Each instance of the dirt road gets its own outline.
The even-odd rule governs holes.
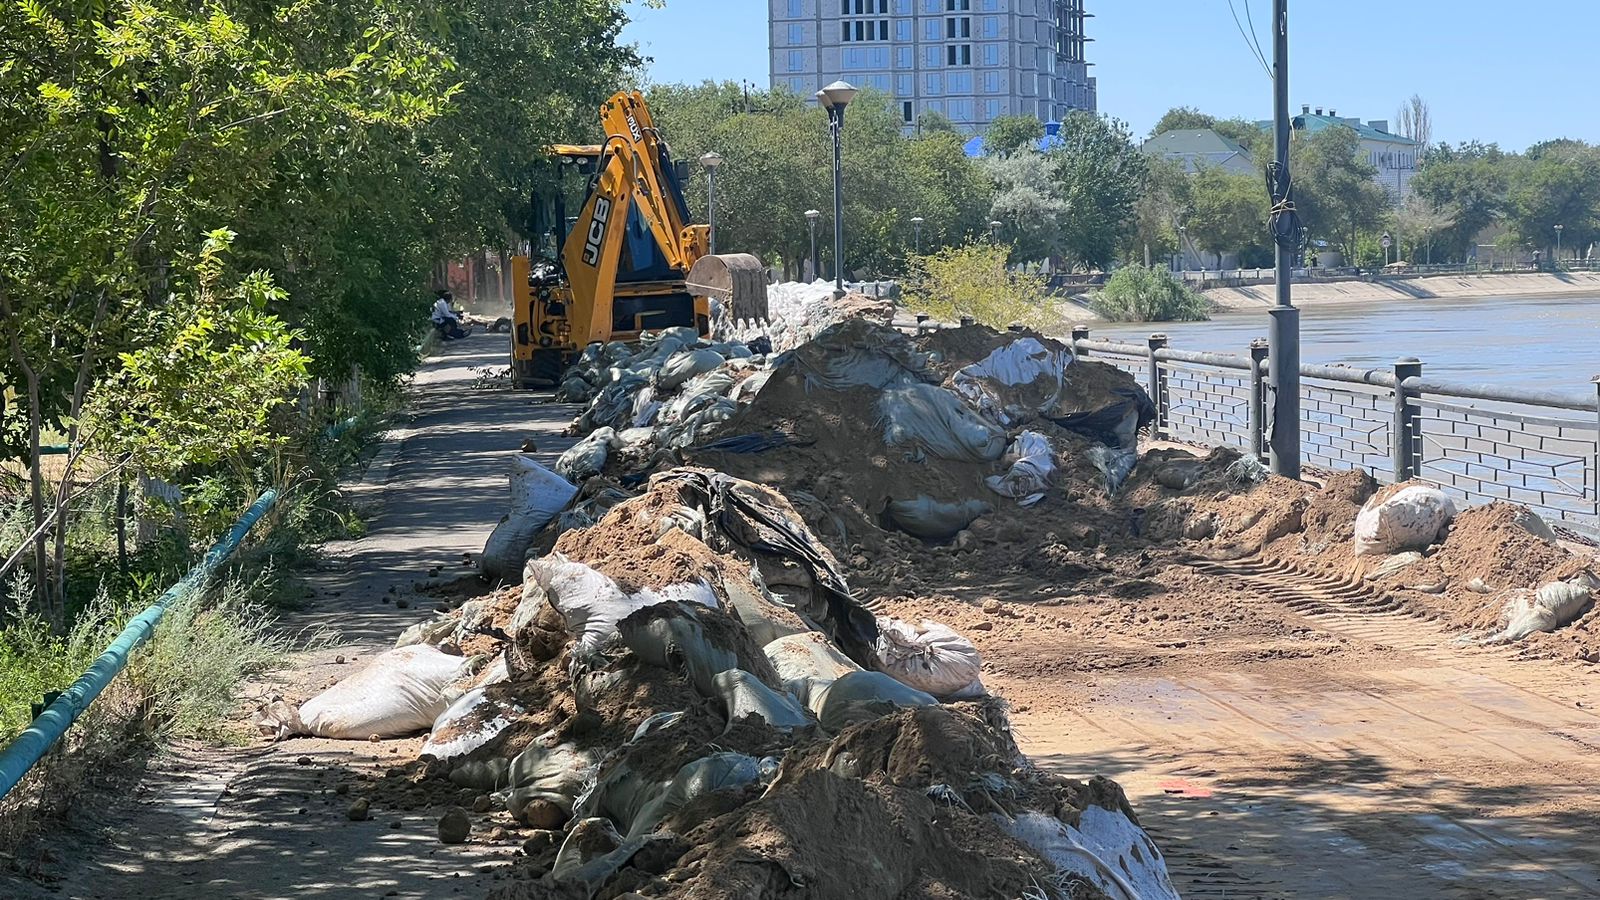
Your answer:
[[[1117,638],[1100,606],[1053,608],[1006,604],[986,636],[991,686],[1014,701],[1021,747],[1041,764],[1071,774],[1097,770],[1122,782],[1142,820],[1166,853],[1176,882],[1186,897],[1511,898],[1600,896],[1600,851],[1590,839],[1600,821],[1600,679],[1591,668],[1565,662],[1512,660],[1511,651],[1455,647],[1452,635],[1405,613],[1373,613],[1343,602],[1315,583],[1261,573],[1208,574],[1236,592],[1240,621],[1208,633]],[[1167,617],[1158,595],[1137,607],[1141,616]],[[1091,646],[1075,635],[1091,632]]]
[[[41,883],[0,878],[0,897],[130,898],[433,897],[485,895],[514,848],[485,843],[443,848],[436,837],[437,810],[375,807],[371,821],[348,820],[349,787],[416,755],[417,739],[356,744],[300,738],[246,746],[180,746],[154,764],[125,799],[96,798],[81,805]],[[309,609],[284,623],[298,633],[330,641],[321,649],[303,654],[270,684],[254,686],[255,696],[309,697],[389,645],[403,628],[434,613],[429,570],[439,566],[439,581],[465,574],[463,553],[476,553],[505,508],[505,459],[529,437],[536,441],[547,464],[571,442],[558,434],[573,413],[570,407],[534,403],[535,395],[477,387],[483,368],[504,366],[506,338],[488,334],[448,345],[417,374],[408,405],[410,419],[392,434],[355,493],[369,508],[369,533],[359,540],[327,546],[325,563],[310,577],[318,594]]]

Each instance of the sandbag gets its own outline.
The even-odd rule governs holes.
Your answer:
[[[1438,489],[1422,485],[1413,485],[1399,491],[1380,503],[1377,496],[1368,501],[1357,516],[1355,524],[1355,555],[1387,555],[1406,550],[1422,550],[1444,537],[1456,514],[1456,508],[1451,500]]]
[[[725,357],[712,348],[681,351],[669,357],[656,374],[655,382],[662,391],[667,392],[675,391],[695,376],[715,370],[725,362]]]
[[[924,453],[948,460],[971,462],[991,462],[999,459],[1005,451],[1006,441],[1004,432],[982,419],[949,391],[934,385],[916,383],[886,387],[879,399],[878,410],[884,431],[884,440],[889,446],[909,448],[913,460],[921,459]]]
[[[1137,451],[1102,445],[1089,447],[1085,454],[1088,460],[1103,476],[1108,496],[1114,496],[1132,473],[1138,462]]]
[[[806,679],[833,681],[851,672],[861,671],[860,667],[846,657],[829,642],[824,635],[814,632],[806,632],[778,638],[765,645],[762,650],[772,664],[780,679],[786,683]]]
[[[726,717],[730,723],[751,714],[758,714],[773,728],[782,731],[804,727],[812,723],[804,708],[792,695],[779,693],[763,684],[755,675],[739,669],[729,669],[714,676],[715,695],[721,699]]]
[[[644,662],[663,668],[672,668],[680,661],[690,681],[701,694],[710,696],[718,692],[714,676],[739,666],[738,654],[732,649],[718,644],[710,639],[705,628],[695,616],[692,607],[686,606],[678,610],[656,610],[627,618],[618,625],[623,643]],[[715,609],[717,601],[709,586],[702,582],[692,585],[674,585],[659,591],[643,590],[636,597],[650,606],[682,599]]]
[[[586,565],[573,562],[557,552],[544,558],[530,561],[524,573],[543,589],[547,600],[564,618],[568,631],[576,640],[573,650],[574,666],[591,662],[608,641],[618,633],[618,622],[640,607],[640,601],[628,597],[610,578]]]
[[[555,472],[573,483],[581,482],[600,473],[605,466],[610,450],[619,448],[624,445],[616,430],[610,427],[601,427],[563,453],[556,463]]]
[[[403,736],[429,728],[461,693],[452,686],[467,670],[470,662],[463,657],[448,655],[431,646],[420,644],[386,651],[375,657],[364,669],[302,704],[297,712],[296,721],[284,725],[298,725],[290,732],[344,740],[364,740],[375,734],[381,738]]]
[[[1072,353],[1064,348],[1053,349],[1029,336],[999,347],[983,360],[958,370],[952,378],[954,389],[988,419],[1004,428],[1034,420],[1042,412],[1053,410],[1059,401],[1065,374],[1073,359]]]
[[[480,686],[464,694],[448,707],[433,723],[429,736],[418,754],[446,760],[465,755],[487,744],[512,724],[515,718],[524,711],[515,704],[487,698],[485,688]]]
[[[1091,804],[1081,813],[1077,827],[1067,825],[1054,816],[1037,812],[1028,812],[1010,820],[998,819],[1003,828],[1012,836],[1037,851],[1060,871],[1072,873],[1090,881],[1112,900],[1179,900],[1179,895],[1171,880],[1164,858],[1150,837],[1120,810],[1110,810]]]
[[[650,833],[665,819],[696,798],[720,790],[735,790],[760,782],[763,777],[762,761],[754,757],[734,752],[720,752],[686,764],[678,770],[671,782],[649,799],[627,825],[626,837],[636,837]]]
[[[985,692],[980,680],[981,661],[977,649],[970,641],[943,624],[925,620],[918,625],[887,617],[878,617],[879,635],[877,646],[880,670],[906,685],[941,699],[978,697]]]
[[[1022,506],[1032,506],[1044,497],[1056,467],[1054,453],[1048,440],[1044,435],[1033,431],[1023,431],[1008,448],[1004,460],[1010,464],[1006,474],[986,477],[984,484],[1001,496],[1017,499]]]
[[[593,397],[595,392],[593,386],[579,375],[573,374],[562,380],[555,393],[554,400],[559,403],[588,403]]]
[[[599,759],[595,752],[580,749],[571,744],[547,745],[548,736],[542,736],[512,759],[507,775],[509,791],[506,797],[507,809],[519,819],[529,802],[537,799],[549,801],[570,815]]]
[[[490,581],[512,580],[521,572],[526,553],[539,531],[565,509],[577,494],[578,488],[565,478],[540,464],[529,454],[517,454],[511,459],[509,477],[510,506],[507,515],[501,519],[487,541],[478,561],[479,572]]]
[[[902,708],[938,705],[938,700],[929,694],[906,685],[881,672],[861,671],[846,674],[831,682],[815,681],[811,683],[806,705],[817,717],[824,729],[830,732],[837,732],[852,724],[874,720]]]
[[[416,623],[404,630],[393,645],[397,648],[421,644],[436,645],[453,634],[456,627],[456,621],[448,617]]]
[[[993,505],[977,499],[954,502],[942,502],[922,494],[912,500],[892,501],[888,504],[888,516],[894,525],[907,533],[924,540],[935,541],[950,540],[980,517],[993,511]]]
[[[1518,640],[1538,632],[1552,632],[1574,620],[1589,603],[1595,590],[1600,587],[1600,579],[1588,571],[1571,579],[1548,583],[1535,590],[1520,589],[1507,592],[1502,598],[1501,631],[1487,640],[1487,643],[1501,643]]]
[[[1045,417],[1056,424],[1105,445],[1127,451],[1136,451],[1138,432],[1155,421],[1157,411],[1154,403],[1146,391],[1124,374],[1128,385],[1110,390],[1107,396],[1098,399],[1101,404],[1098,408],[1067,412],[1058,411]]]
[[[602,378],[604,385],[578,420],[579,432],[583,433],[599,427],[624,428],[633,424],[634,411],[637,395],[650,384],[648,377],[642,374],[608,369]]]

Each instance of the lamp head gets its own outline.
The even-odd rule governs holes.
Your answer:
[[[818,98],[825,108],[844,110],[859,92],[857,88],[850,84],[841,80],[831,83],[818,92]]]
[[[724,157],[713,151],[705,154],[699,158],[700,163],[708,170],[714,170],[721,166],[724,161]]]
[[[821,213],[816,208],[805,212],[804,214],[807,219],[814,222],[820,217]]]

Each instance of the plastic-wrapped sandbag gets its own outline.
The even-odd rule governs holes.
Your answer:
[[[726,396],[735,383],[735,378],[731,373],[719,369],[699,375],[684,384],[679,396],[667,403],[661,414],[661,421],[666,422],[678,421],[718,398]]]
[[[1109,446],[1130,451],[1136,450],[1138,430],[1153,422],[1156,416],[1156,407],[1147,393],[1135,383],[1110,391],[1100,408],[1075,412],[1050,414],[1048,418],[1057,425]]]
[[[644,374],[614,370],[607,370],[608,379],[577,422],[581,431],[602,427],[623,428],[632,425],[636,397],[650,382]]]
[[[453,634],[456,627],[456,621],[448,617],[434,620],[416,623],[403,631],[395,643],[396,648],[422,644],[436,645]]]
[[[913,454],[925,453],[948,460],[971,462],[990,462],[1000,459],[1007,445],[1004,432],[982,419],[951,392],[935,385],[916,383],[892,386],[884,389],[879,399],[878,410],[883,425],[885,442],[891,446],[910,448]]]
[[[1355,555],[1387,555],[1405,550],[1422,550],[1444,537],[1457,512],[1453,503],[1441,490],[1423,485],[1413,485],[1402,489],[1381,502],[1375,497],[1368,501],[1355,519]]]
[[[719,752],[681,766],[668,786],[642,807],[629,825],[626,836],[635,837],[650,833],[665,819],[696,798],[720,790],[736,790],[761,781],[763,777],[762,761],[754,757],[734,752]]]
[[[1574,620],[1589,603],[1595,590],[1600,587],[1600,578],[1589,572],[1584,572],[1574,578],[1545,584],[1535,590],[1519,589],[1510,591],[1502,597],[1501,632],[1488,639],[1488,643],[1501,643],[1519,640],[1537,632],[1552,632]]]
[[[514,704],[488,698],[484,687],[478,687],[464,694],[448,707],[433,723],[428,738],[419,751],[420,755],[446,760],[467,754],[487,744],[512,724],[515,717],[522,713],[522,709]]]
[[[812,722],[804,709],[792,695],[775,691],[764,684],[753,674],[739,669],[730,669],[717,674],[713,679],[716,696],[721,699],[726,717],[730,723],[751,714],[758,714],[773,728],[782,731],[804,727]]]
[[[1030,506],[1039,501],[1047,490],[1056,467],[1054,454],[1048,439],[1037,431],[1023,431],[1009,446],[1004,460],[1010,464],[1006,474],[986,477],[985,482],[989,488],[1002,496],[1017,499],[1024,506]]]
[[[738,410],[737,403],[725,397],[713,397],[705,406],[675,425],[664,429],[658,436],[659,445],[674,449],[681,449],[693,446],[713,431],[715,426],[732,418]]]
[[[898,709],[938,705],[938,700],[929,694],[906,685],[883,672],[861,671],[846,674],[830,682],[817,680],[811,683],[806,705],[817,717],[824,729],[830,732],[837,732],[852,724],[875,720]]]
[[[699,349],[681,351],[668,358],[656,374],[656,383],[661,390],[668,392],[676,390],[695,376],[715,370],[725,362],[725,357],[714,349],[703,348]]]
[[[574,483],[581,482],[600,473],[604,468],[610,451],[622,447],[623,443],[615,428],[601,427],[563,453],[555,465],[555,472]]]
[[[895,526],[909,534],[924,540],[943,541],[953,538],[977,519],[993,511],[993,506],[986,502],[974,499],[954,502],[939,501],[925,495],[920,495],[913,500],[891,501],[888,505],[888,516]]]
[[[761,369],[748,376],[734,385],[728,396],[738,404],[747,404],[753,401],[772,376],[772,371],[768,369]]]
[[[648,618],[633,616],[618,624],[623,644],[643,661],[667,669],[680,660],[690,681],[701,694],[710,696],[716,692],[715,676],[740,664],[735,650],[714,643],[691,608],[685,608],[682,613],[658,615],[647,614]],[[646,589],[633,597],[643,608],[670,602],[681,602],[715,608],[718,601],[709,586],[703,582],[674,585],[659,590]]]
[[[360,672],[342,681],[293,710],[280,702],[271,706],[257,723],[263,730],[280,738],[299,733],[334,739],[363,740],[375,735],[381,738],[402,736],[429,728],[461,693],[454,684],[468,670],[469,661],[463,657],[448,655],[431,646],[420,644],[381,652]]]
[[[647,385],[635,395],[633,407],[633,417],[631,421],[632,426],[637,428],[649,426],[653,424],[663,405],[655,396],[655,389],[653,385]]]
[[[511,760],[507,777],[510,790],[506,799],[508,809],[518,818],[528,803],[535,799],[548,800],[570,815],[598,759],[594,752],[580,749],[571,744],[549,745],[550,736],[545,735],[535,741]]]
[[[987,418],[1003,427],[1024,423],[1055,407],[1060,395],[1066,370],[1073,361],[1072,353],[1064,348],[1053,349],[1030,337],[1016,340],[997,349],[982,361],[958,370],[952,378],[953,387]]]
[[[557,388],[554,396],[555,402],[566,403],[588,403],[594,395],[595,391],[592,385],[582,378],[574,374],[564,379]]]
[[[491,534],[478,561],[479,572],[491,581],[513,579],[521,572],[524,555],[537,534],[569,504],[578,492],[578,488],[558,473],[546,468],[529,455],[519,454],[511,459],[509,478],[510,504],[508,514],[504,516]]]
[[[782,637],[767,643],[762,650],[772,664],[780,679],[786,683],[808,679],[831,681],[861,669],[830,643],[824,635],[816,632],[806,632]]]
[[[1170,878],[1163,855],[1145,832],[1122,812],[1091,804],[1081,813],[1077,827],[1069,826],[1053,816],[1037,812],[1025,813],[1011,820],[998,820],[1006,831],[1041,854],[1060,871],[1073,873],[1090,881],[1112,900],[1179,900],[1179,895]]]
[[[1108,495],[1115,495],[1136,467],[1138,462],[1138,456],[1135,450],[1103,445],[1089,447],[1085,454],[1088,459],[1103,476]]]
[[[925,620],[918,625],[887,617],[878,617],[879,634],[877,648],[880,670],[902,683],[941,699],[981,697],[985,692],[980,680],[981,660],[976,648],[969,640],[943,624]]]

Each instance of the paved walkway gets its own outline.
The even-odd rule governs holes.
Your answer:
[[[483,896],[507,860],[507,849],[477,845],[443,848],[436,838],[437,812],[375,809],[371,821],[350,822],[345,814],[349,799],[337,787],[415,757],[419,739],[359,743],[299,738],[244,747],[180,746],[154,764],[129,798],[80,805],[80,816],[55,843],[65,860],[49,886],[0,878],[0,897],[143,898],[421,897]],[[318,593],[310,609],[285,623],[331,642],[299,655],[291,669],[253,690],[300,700],[353,671],[410,624],[432,615],[435,601],[415,593],[437,566],[442,580],[468,573],[462,554],[476,554],[506,508],[506,458],[531,437],[548,465],[571,441],[559,435],[575,408],[536,403],[540,395],[480,387],[479,371],[505,366],[506,337],[484,335],[451,344],[417,374],[408,408],[411,417],[381,450],[356,494],[371,510],[366,537],[325,547],[326,562],[310,578]],[[412,599],[403,610],[394,600]]]

